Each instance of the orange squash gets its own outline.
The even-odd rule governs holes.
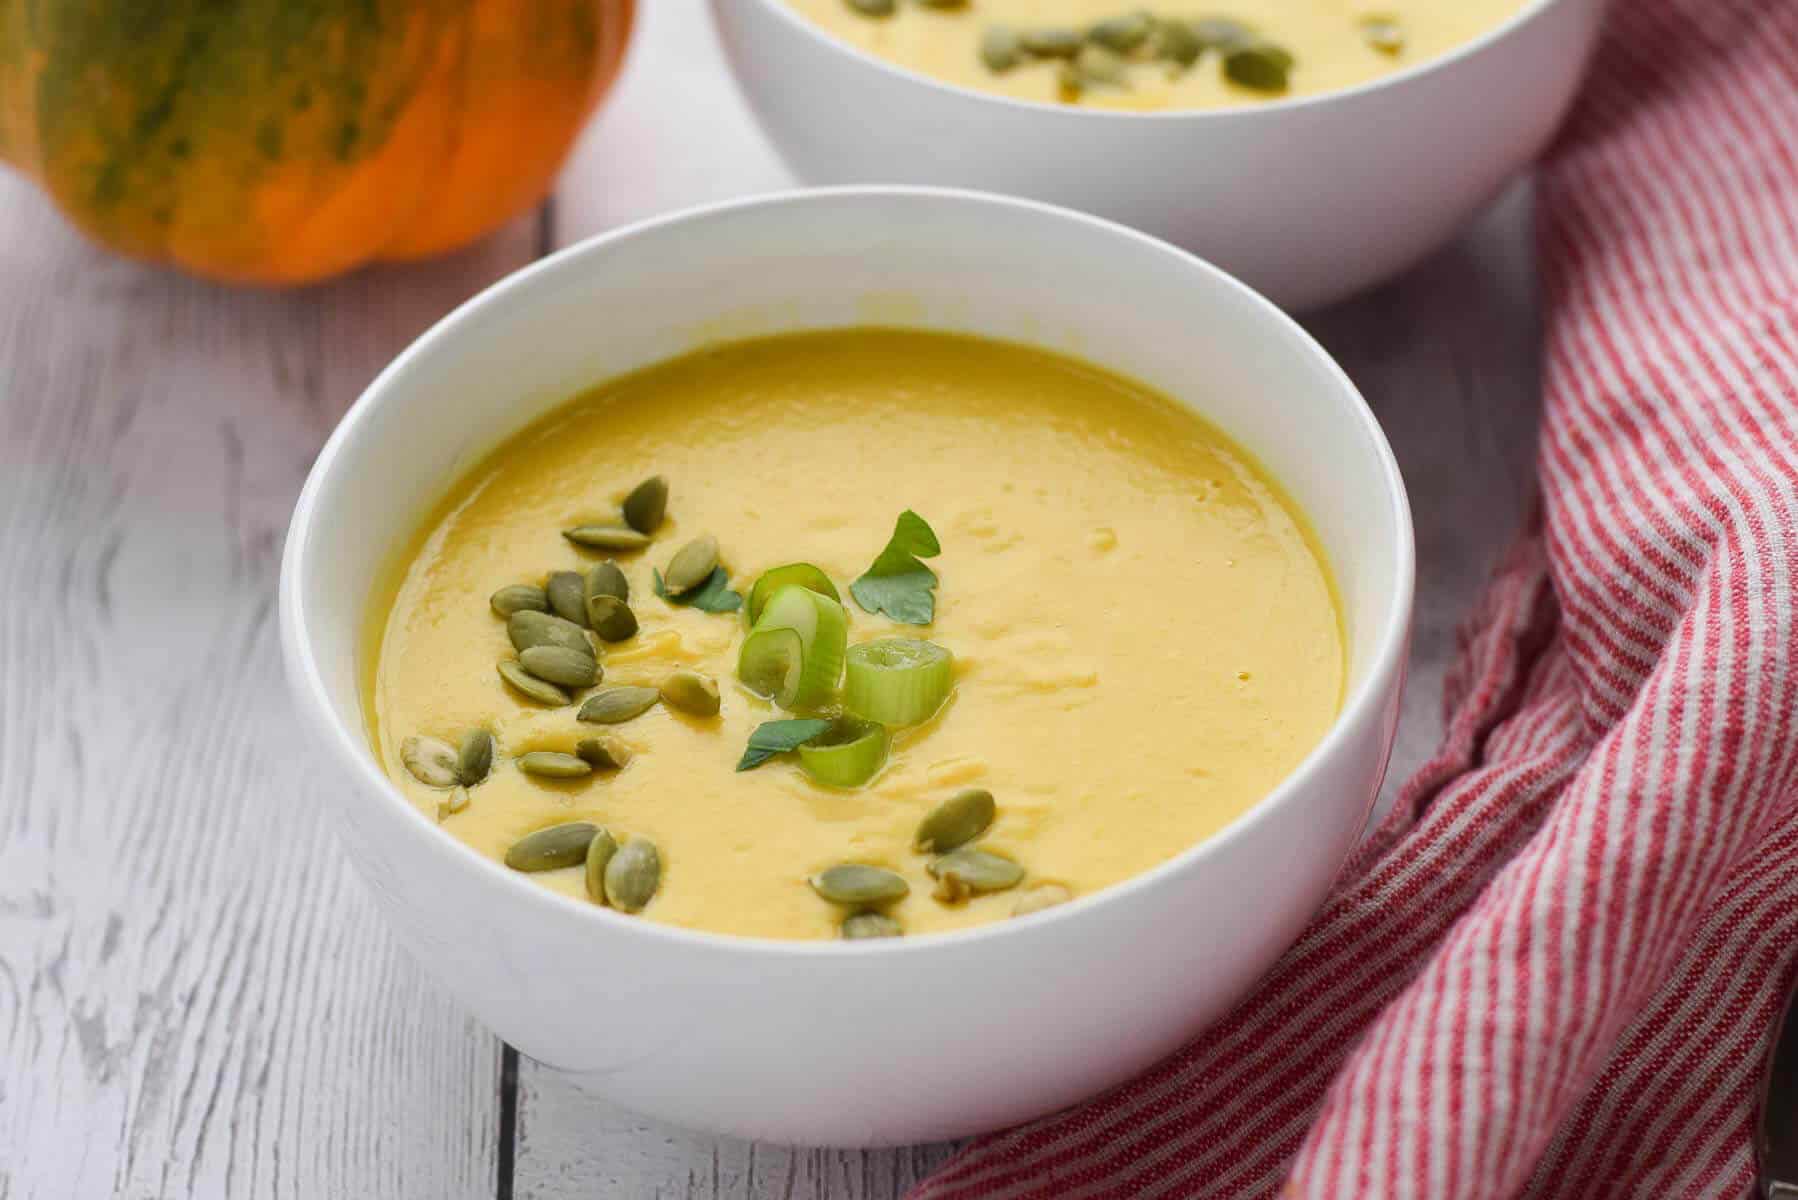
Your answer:
[[[375,260],[422,258],[470,243],[543,198],[575,138],[620,68],[635,12],[631,0],[0,0],[0,158],[36,180],[71,221],[96,240],[124,253],[223,280],[289,285],[324,278]]]

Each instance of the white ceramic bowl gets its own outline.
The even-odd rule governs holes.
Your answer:
[[[1569,106],[1592,47],[1605,0],[1532,0],[1520,15],[1459,51],[1367,85],[1323,95],[1222,110],[1137,114],[1021,102],[948,85],[874,58],[820,30],[779,0],[711,0],[733,70],[777,148],[802,180],[812,184],[895,183],[968,187],[1015,194],[1106,216],[1191,249],[1292,309],[1326,303],[1394,275],[1442,243],[1542,149]]]
[[[1026,201],[922,189],[857,189],[780,195],[663,218],[577,245],[492,287],[421,338],[371,385],[322,451],[299,501],[286,546],[281,587],[282,640],[297,705],[322,739],[343,842],[406,945],[484,1022],[528,1055],[575,1073],[617,1103],[692,1126],[790,1143],[875,1144],[941,1138],[1004,1125],[1071,1103],[1144,1069],[1225,1010],[1299,932],[1362,829],[1391,748],[1414,587],[1412,531],[1401,479],[1377,424],[1350,381],[1294,322],[1223,272],[1125,227]],[[1068,352],[1136,377],[1192,404],[1260,457],[1312,517],[1340,584],[1350,661],[1347,700],[1334,729],[1282,786],[1224,832],[1141,877],[1038,916],[970,931],[883,943],[787,943],[686,932],[563,899],[469,850],[415,811],[381,773],[366,743],[358,684],[374,582],[450,484],[494,444],[591,384],[720,338],[871,322],[986,334]]]

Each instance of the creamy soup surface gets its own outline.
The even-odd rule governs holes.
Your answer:
[[[884,909],[911,935],[1011,917],[1020,897],[1045,882],[1081,896],[1129,878],[1204,840],[1254,805],[1319,741],[1338,713],[1345,659],[1331,583],[1301,519],[1255,464],[1189,411],[1133,382],[1036,350],[952,336],[871,329],[772,338],[710,349],[604,385],[505,445],[457,485],[390,584],[368,684],[372,739],[383,766],[407,795],[455,836],[494,860],[530,832],[580,818],[658,846],[662,885],[640,918],[724,933],[795,939],[835,938],[846,912],[816,895],[807,877],[844,861],[882,865],[906,877],[911,894]],[[932,720],[895,733],[889,762],[868,786],[845,792],[813,784],[788,757],[742,773],[734,769],[756,725],[787,716],[735,680],[744,616],[673,606],[654,595],[651,572],[702,531],[717,537],[733,588],[746,594],[762,570],[800,560],[818,565],[834,580],[849,614],[849,645],[891,635],[926,638],[954,652],[955,689]],[[668,517],[645,552],[619,556],[641,631],[603,649],[604,686],[659,683],[673,669],[699,670],[721,686],[721,715],[697,719],[660,704],[628,723],[603,728],[634,754],[625,769],[562,782],[520,773],[515,759],[532,750],[570,751],[596,728],[576,721],[577,707],[540,707],[514,693],[495,672],[514,650],[488,599],[496,590],[609,558],[571,545],[560,532],[581,522],[614,519],[621,496],[651,472],[669,481]],[[912,838],[922,817],[949,796],[971,786],[992,791],[998,817],[978,847],[1016,860],[1028,873],[1021,887],[950,904],[938,898]],[[924,516],[941,539],[934,623],[903,626],[860,609],[847,587],[875,559],[907,507]],[[456,813],[401,765],[401,741],[412,734],[455,741],[477,727],[492,731],[499,747],[490,773]],[[586,903],[578,866],[529,877]]]
[[[1366,83],[1449,52],[1478,38],[1524,9],[1531,0],[1223,0],[1202,4],[1134,4],[1113,0],[969,0],[960,6],[932,7],[919,0],[895,0],[891,16],[865,16],[848,0],[783,0],[817,25],[870,54],[948,83],[1023,100],[1131,110],[1216,108],[1332,91]],[[1054,56],[1024,54],[1016,64],[997,69],[982,59],[983,40],[995,26],[1018,33],[1064,29],[1085,32],[1099,22],[1133,13],[1147,13],[1158,19],[1226,18],[1291,56],[1281,84],[1250,72],[1254,87],[1229,79],[1222,45],[1208,46],[1194,62],[1175,61],[1157,33],[1124,51],[1125,74],[1119,81],[1101,81]],[[1068,79],[1085,79],[1082,86],[1068,87]]]

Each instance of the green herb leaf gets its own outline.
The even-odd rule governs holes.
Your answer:
[[[680,595],[671,594],[666,588],[661,572],[652,568],[654,593],[672,605],[695,607],[710,613],[725,613],[737,611],[743,603],[742,595],[730,589],[728,574],[721,565],[715,569],[699,587]]]
[[[823,719],[788,719],[762,723],[752,732],[743,755],[735,770],[742,772],[758,767],[776,755],[793,751],[820,736],[831,728],[831,722]]]
[[[938,539],[924,518],[909,509],[900,515],[889,543],[866,573],[851,584],[850,591],[859,605],[868,613],[882,613],[901,623],[927,625],[934,620],[934,590],[939,577],[919,559],[938,556],[941,549]]]

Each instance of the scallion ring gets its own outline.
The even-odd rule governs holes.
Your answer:
[[[767,604],[777,592],[788,586],[798,586],[840,602],[840,594],[826,573],[814,565],[802,562],[771,568],[758,578],[747,598],[744,611],[749,624],[752,628],[759,619]]]
[[[843,668],[848,619],[842,604],[803,586],[790,585],[779,589],[767,602],[740,653],[738,674],[745,685],[791,712],[825,705],[834,697]],[[784,630],[796,634],[799,640],[797,670],[794,665],[792,644],[786,639],[768,636]]]
[[[891,728],[916,724],[932,716],[947,698],[953,683],[953,657],[949,650],[928,641],[906,638],[887,638],[851,647],[846,656],[845,708],[854,715]]]
[[[882,725],[845,717],[834,722],[827,732],[797,749],[801,767],[815,782],[828,787],[850,789],[860,787],[870,781],[885,763],[890,743],[889,733]]]

